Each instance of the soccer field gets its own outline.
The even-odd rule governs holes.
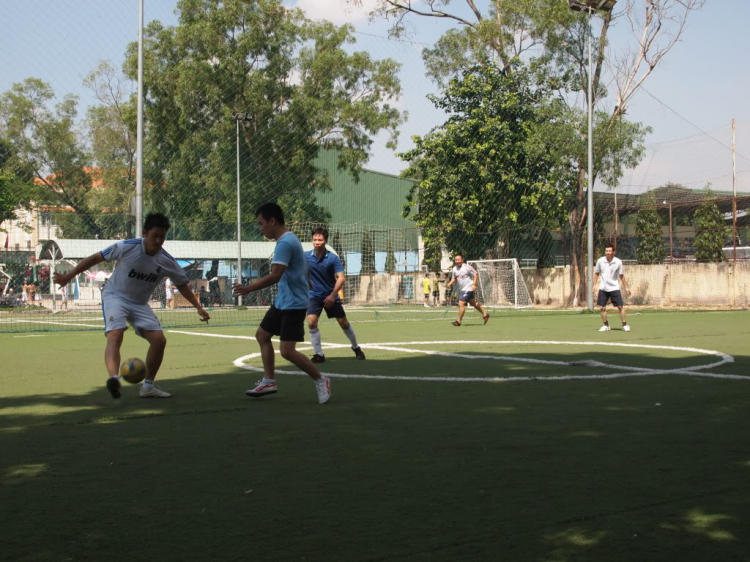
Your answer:
[[[2,479],[0,561],[256,560],[261,561],[597,561],[750,561],[750,414],[749,312],[645,312],[631,316],[632,333],[621,332],[617,315],[611,315],[612,332],[598,333],[599,315],[538,315],[495,317],[485,327],[476,312],[468,312],[463,327],[452,327],[449,322],[352,322],[368,360],[356,361],[340,328],[329,322],[320,323],[334,398],[318,406],[313,383],[277,355],[279,394],[254,400],[243,394],[260,377],[254,328],[197,327],[166,330],[169,346],[157,381],[174,395],[170,400],[139,399],[137,386],[125,387],[122,400],[113,401],[104,387],[103,335],[99,332],[0,334],[0,475]],[[145,357],[145,343],[128,332],[122,357]]]

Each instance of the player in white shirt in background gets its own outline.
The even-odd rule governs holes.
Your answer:
[[[466,310],[466,306],[467,302],[482,314],[485,325],[489,319],[489,316],[485,309],[476,300],[475,295],[479,278],[477,271],[472,267],[465,263],[463,255],[459,253],[454,256],[454,266],[452,272],[452,277],[446,286],[446,294],[455,282],[458,287],[458,291],[459,311],[458,320],[451,323],[455,326],[460,326]]]
[[[597,305],[600,309],[603,326],[598,330],[602,332],[611,331],[607,318],[606,306],[610,300],[618,309],[622,323],[623,331],[632,331],[627,323],[623,300],[620,287],[624,288],[629,297],[631,293],[627,286],[623,272],[623,265],[621,260],[615,256],[614,245],[610,243],[605,246],[605,256],[600,258],[597,262],[594,271],[593,295],[597,297]]]
[[[140,396],[166,398],[172,395],[153,384],[163,358],[166,342],[161,325],[148,303],[156,287],[168,276],[182,295],[197,309],[202,321],[208,321],[210,317],[200,304],[188,285],[188,278],[172,256],[162,249],[170,224],[167,217],[159,213],[146,215],[143,228],[143,238],[121,241],[84,259],[71,272],[54,274],[54,282],[63,287],[77,275],[104,261],[116,261],[117,265],[102,292],[102,310],[104,315],[107,343],[105,351],[105,362],[109,377],[106,385],[113,398],[121,398],[119,376],[120,352],[124,334],[129,322],[135,329],[136,333],[150,343],[146,359],[147,374],[140,392]]]

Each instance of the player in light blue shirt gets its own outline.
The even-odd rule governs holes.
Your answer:
[[[254,388],[246,391],[246,396],[259,397],[278,392],[275,378],[275,352],[271,338],[275,335],[280,336],[280,355],[311,376],[315,384],[320,405],[327,402],[331,395],[330,383],[327,377],[321,373],[308,357],[296,350],[296,343],[304,341],[304,324],[309,298],[309,280],[303,248],[298,238],[286,228],[283,211],[276,203],[267,203],[256,209],[256,218],[262,234],[266,237],[277,241],[270,274],[246,286],[234,284],[234,294],[243,295],[278,283],[278,292],[273,304],[269,309],[256,332],[256,339],[259,343],[264,369],[264,375]]]
[[[321,363],[325,360],[318,323],[321,314],[324,308],[328,318],[335,318],[350,342],[357,359],[364,360],[365,356],[357,342],[356,336],[347,318],[338,293],[346,280],[343,265],[339,257],[325,248],[328,238],[328,230],[319,226],[312,231],[313,250],[305,253],[311,281],[310,300],[307,312],[307,319],[310,337],[315,353],[311,360],[315,363]]]
[[[105,362],[109,377],[106,385],[113,398],[120,398],[121,385],[119,380],[120,350],[128,322],[134,327],[136,334],[150,342],[146,359],[147,374],[140,392],[140,396],[166,398],[172,395],[153,384],[163,358],[166,342],[162,328],[148,302],[155,289],[165,277],[169,277],[183,296],[197,309],[202,321],[209,321],[209,315],[200,304],[188,285],[188,278],[171,255],[162,249],[170,224],[168,218],[161,213],[146,215],[143,228],[143,238],[118,242],[84,259],[71,272],[54,274],[54,282],[63,287],[79,274],[104,261],[118,262],[102,293],[102,304],[107,342],[105,353]]]

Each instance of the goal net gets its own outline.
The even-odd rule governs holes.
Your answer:
[[[532,302],[519,266],[516,259],[497,259],[495,260],[479,260],[466,262],[478,272],[479,278],[477,286],[477,300],[484,306],[506,308],[532,308]]]

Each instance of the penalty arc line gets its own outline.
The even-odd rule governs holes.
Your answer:
[[[568,362],[488,355],[471,355],[430,350],[413,349],[401,347],[407,345],[459,345],[463,344],[548,345],[570,345],[601,346],[686,351],[720,357],[719,361],[703,365],[673,369],[657,369],[639,368],[595,362],[583,366],[606,367],[626,371],[596,375],[569,375],[542,377],[426,377],[325,373],[333,378],[343,378],[385,380],[401,380],[443,382],[511,382],[535,380],[547,381],[605,379],[671,374],[740,380],[750,380],[750,376],[728,374],[706,373],[701,371],[734,362],[734,357],[725,353],[701,348],[608,342],[587,342],[540,340],[535,341],[517,340],[442,340],[438,341],[389,342],[374,344],[361,344],[362,349],[374,349],[469,359],[484,359],[534,363],[561,366],[572,366],[575,362]],[[233,363],[239,368],[263,373],[263,368],[246,364],[245,362],[260,357],[260,352],[237,358]],[[256,338],[249,336],[237,336],[176,330],[169,330],[169,332],[197,336],[252,340]],[[304,372],[276,369],[277,373],[307,376]],[[327,343],[324,347],[332,349],[351,347],[346,344]],[[310,351],[312,347],[305,347],[298,351]]]

